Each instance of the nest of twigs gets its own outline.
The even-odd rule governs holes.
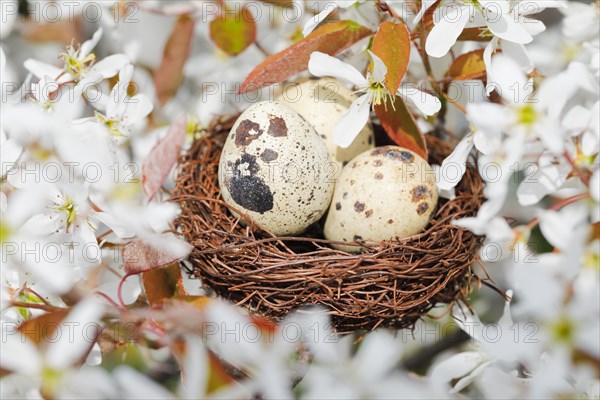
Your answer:
[[[238,217],[233,216],[221,198],[218,182],[218,166],[222,146],[236,118],[216,120],[205,134],[196,140],[180,161],[177,181],[172,200],[179,203],[182,211],[176,223],[177,227],[194,248],[189,257],[195,275],[219,295],[267,318],[278,320],[293,310],[308,305],[321,305],[330,309],[333,324],[339,333],[384,326],[397,329],[410,327],[438,303],[451,304],[468,296],[472,288],[481,282],[470,270],[484,239],[450,223],[454,219],[475,215],[482,201],[483,184],[475,168],[470,166],[456,190],[456,197],[452,200],[441,199],[428,227],[422,233],[400,241],[388,241],[357,254],[332,249],[323,237],[318,224],[306,233],[306,237],[274,237],[255,226],[244,226]],[[440,163],[452,149],[447,143],[428,134],[429,160],[431,164]]]

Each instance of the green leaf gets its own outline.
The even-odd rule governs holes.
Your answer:
[[[210,36],[215,45],[231,56],[235,56],[242,52],[256,40],[256,22],[252,14],[245,6],[236,11],[229,9],[225,4],[222,14],[210,22]]]
[[[486,75],[486,67],[483,59],[484,49],[473,51],[463,54],[454,60],[448,71],[447,76],[455,80],[462,80],[483,79]]]
[[[343,20],[329,23],[322,25],[306,37],[282,51],[267,58],[252,71],[240,87],[239,93],[244,93],[262,88],[262,87],[281,82],[294,75],[307,69],[307,65],[312,52],[319,51],[331,55],[336,55],[351,45],[373,33],[371,30],[352,21]]]
[[[387,108],[383,105],[379,105],[374,107],[375,112],[379,119],[382,127],[393,142],[400,146],[413,151],[427,161],[428,156],[426,144],[424,136],[420,131],[411,113],[400,96],[396,96],[392,105],[387,103]]]
[[[387,72],[385,81],[385,85],[392,94],[396,93],[407,70],[410,56],[410,34],[408,29],[404,23],[396,23],[391,21],[387,21],[380,24],[379,28],[374,37],[372,52],[380,58],[381,58],[387,68]]]

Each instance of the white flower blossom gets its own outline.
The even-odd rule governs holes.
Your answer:
[[[364,76],[354,67],[326,54],[319,52],[312,52],[308,65],[309,71],[315,76],[331,76],[354,85],[358,88],[357,92],[362,93],[350,106],[348,110],[341,118],[334,131],[334,140],[337,145],[346,149],[351,144],[367,122],[371,107],[382,104],[391,107],[387,102],[397,95],[407,98],[425,115],[432,115],[439,111],[441,104],[437,98],[408,85],[401,85],[396,94],[391,94],[383,83],[387,72],[387,68],[381,59],[369,51],[374,65],[373,70]]]
[[[127,57],[123,54],[115,54],[96,62],[96,56],[92,51],[101,39],[104,30],[101,28],[96,31],[91,39],[83,43],[80,47],[76,48],[73,45],[67,46],[66,51],[59,56],[63,61],[62,68],[33,59],[29,59],[25,61],[24,65],[31,73],[40,79],[49,76],[62,84],[70,82],[76,82],[76,88],[80,93],[89,87],[105,79],[116,75],[119,71],[128,61]]]

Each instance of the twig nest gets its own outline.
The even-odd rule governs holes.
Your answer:
[[[428,224],[431,216],[437,205],[438,195],[434,171],[426,161],[414,152],[398,146],[384,146],[365,152],[354,159],[343,169],[336,186],[331,207],[328,213],[323,235],[328,239],[337,242],[353,242],[377,244],[385,240],[403,239],[421,232]],[[345,246],[334,243],[334,247],[348,251],[361,250],[355,246]]]
[[[331,78],[320,78],[316,79],[309,79],[287,85],[276,99],[287,105],[296,111],[314,127],[317,132],[326,143],[331,159],[337,163],[338,171],[352,159],[366,150],[372,149],[375,145],[374,134],[370,123],[367,123],[349,147],[343,149],[334,143],[334,131],[338,122],[356,98],[354,94],[339,81]]]
[[[244,215],[275,235],[282,236],[299,234],[322,217],[330,203],[334,187],[334,178],[326,176],[327,167],[331,167],[330,157],[324,142],[315,131],[300,115],[290,108],[278,102],[260,102],[251,106],[240,116],[231,130],[224,145],[219,165],[219,185],[224,201],[240,213],[233,211],[234,215]],[[248,223],[248,218],[243,216],[243,222]]]
[[[328,308],[335,328],[339,333],[384,326],[392,328],[410,327],[438,303],[451,304],[466,297],[481,281],[470,269],[484,240],[469,231],[453,224],[453,220],[476,215],[483,200],[483,183],[475,168],[469,163],[463,178],[456,188],[456,196],[451,200],[440,198],[425,231],[401,240],[384,240],[375,247],[364,243],[362,253],[356,254],[333,248],[334,242],[324,239],[320,224],[316,224],[301,237],[272,236],[254,224],[243,226],[239,217],[230,212],[233,207],[223,201],[224,194],[220,192],[216,171],[224,143],[236,118],[216,120],[201,137],[196,140],[180,161],[178,175],[172,199],[180,205],[181,211],[175,227],[194,247],[188,260],[193,267],[193,274],[219,295],[262,316],[276,320],[281,319],[299,307],[315,304]],[[430,163],[440,163],[452,152],[452,145],[431,135],[426,135]]]

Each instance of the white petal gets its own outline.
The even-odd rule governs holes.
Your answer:
[[[597,201],[595,202],[600,202],[600,169],[599,169],[595,171],[590,180],[590,194],[593,199]]]
[[[368,52],[370,55],[373,61],[373,66],[374,66],[372,74],[374,79],[379,82],[383,82],[385,79],[387,72],[387,68],[384,62],[376,55],[371,51],[369,49]]]
[[[565,252],[582,243],[573,243],[576,237],[575,232],[577,227],[585,224],[587,211],[584,202],[579,202],[564,208],[559,211],[554,211],[546,210],[541,213],[539,226],[542,233],[549,243],[558,249]]]
[[[34,235],[50,235],[58,230],[66,223],[66,218],[56,213],[52,213],[50,214],[38,214],[33,216],[29,219],[21,226],[20,231],[25,234]]]
[[[600,144],[600,102],[596,102],[592,108],[590,112],[591,115],[589,119],[590,120],[588,129],[584,132],[581,138],[581,145],[582,153],[590,157],[598,153],[599,148]]]
[[[546,25],[541,21],[529,18],[524,18],[524,27],[528,33],[532,36],[535,36],[545,31],[546,29]]]
[[[139,94],[125,100],[125,104],[127,105],[127,109],[126,114],[128,119],[128,123],[134,124],[138,122],[143,119],[152,112],[153,108],[153,104],[147,96],[143,94]]]
[[[504,5],[508,6],[507,2],[488,1],[492,6],[488,4],[482,4],[485,2],[480,2],[484,8],[484,15],[487,16],[486,21],[488,27],[493,34],[501,38],[515,43],[526,44],[531,42],[534,39],[518,20],[519,17],[515,17],[515,15],[502,7],[498,7],[498,5]]]
[[[474,141],[475,147],[482,153],[488,155],[496,153],[502,144],[502,131],[506,126],[506,122],[511,120],[509,114],[505,108],[497,104],[480,103],[470,105],[467,109],[469,112],[469,119],[477,128]],[[479,114],[478,111],[484,111]]]
[[[560,127],[558,122],[550,118],[546,118],[536,125],[536,129],[539,133],[539,136],[546,148],[556,154],[559,154],[563,152],[565,141],[564,143],[563,131]]]
[[[454,385],[450,393],[455,394],[453,393],[458,393],[469,385],[483,373],[485,369],[492,365],[493,361],[489,360],[484,362],[480,364],[471,371],[465,376],[458,380]]]
[[[101,364],[102,360],[102,351],[98,343],[95,343],[92,347],[91,351],[90,352],[87,356],[85,361],[85,365],[90,366],[97,366]],[[103,297],[102,300],[104,300]]]
[[[53,394],[54,398],[59,399],[117,399],[121,397],[110,373],[105,369],[101,367],[91,367],[87,366],[74,371],[70,371],[61,379],[61,383]]]
[[[25,339],[25,336],[20,332],[16,330],[17,326],[9,323],[2,323],[2,351],[0,351],[0,368],[20,373],[36,373],[42,366],[43,361],[40,358],[36,348],[32,343]]]
[[[480,103],[472,103],[467,106],[468,116],[469,121],[477,128],[477,132],[487,136],[489,140],[497,139],[501,134],[514,120],[514,115],[505,107],[501,105],[493,103],[482,102]],[[478,150],[486,154],[497,151],[498,147],[491,149],[478,146],[483,143],[478,141],[484,138],[478,138],[476,142]],[[495,140],[492,145],[497,147],[498,143]]]
[[[208,382],[208,358],[206,349],[204,343],[200,337],[190,335],[185,339],[186,343],[186,349],[182,369],[183,376],[182,383],[182,391],[185,399],[198,399],[206,397],[206,386]]]
[[[119,82],[124,84],[128,84],[131,82],[133,74],[134,68],[132,64],[126,64],[120,69],[119,74]]]
[[[505,219],[501,217],[496,217],[489,220],[478,217],[467,217],[452,221],[453,225],[465,228],[477,235],[486,235],[491,241],[496,242],[509,240],[514,237],[513,231],[510,227]]]
[[[538,203],[544,197],[557,191],[564,184],[571,169],[570,165],[561,158],[559,162],[556,162],[556,158],[551,154],[545,153],[540,158],[537,165],[530,167],[530,171],[526,171],[527,175],[517,189],[517,195],[520,205],[527,206]]]
[[[438,112],[441,108],[441,103],[438,98],[418,89],[414,85],[406,84],[402,84],[398,90],[397,94],[401,96],[405,99],[408,98],[424,115],[429,116],[434,114]]]
[[[466,161],[473,147],[473,135],[469,134],[462,139],[455,148],[453,152],[443,161],[440,170],[440,179],[437,183],[438,188],[441,190],[449,190],[455,187],[460,181],[466,170]]]
[[[238,340],[234,337],[221,337],[214,336],[207,338],[208,344],[222,358],[233,365],[242,366],[251,364],[262,355],[263,348],[261,342],[242,340]],[[230,304],[220,300],[215,300],[210,302],[204,310],[207,320],[212,322],[225,329],[229,330],[241,326],[248,326],[251,322],[248,317]]]
[[[594,95],[598,95],[599,91],[598,83],[596,79],[593,75],[588,66],[581,62],[575,61],[569,64],[567,71],[571,76],[573,76],[578,86],[584,90]]]
[[[85,356],[92,347],[99,332],[100,327],[99,323],[104,311],[104,305],[95,297],[89,297],[76,304],[61,323],[59,329],[65,334],[57,341],[52,343],[48,348],[46,355],[47,361],[49,365],[57,369],[62,369],[73,365]]]
[[[337,6],[333,4],[329,3],[322,11],[310,19],[305,25],[302,32],[305,37],[309,35],[322,21],[334,11],[336,10]]]
[[[363,3],[366,0],[333,0],[333,2],[337,7],[345,9],[349,8],[353,6],[358,3],[359,4]]]
[[[85,258],[86,264],[91,265],[96,265],[100,263],[101,259],[101,251],[96,238],[94,231],[83,218],[80,218],[80,226],[75,229],[73,237],[74,237],[74,242],[80,243],[80,244],[85,250]]]
[[[486,69],[487,80],[486,89],[486,93],[488,97],[494,89],[494,85],[490,84],[494,81],[493,77],[492,64],[492,56],[495,52],[499,44],[499,39],[495,37],[488,43],[484,51],[483,59]]]
[[[439,197],[450,200],[456,199],[456,195],[454,187],[450,189],[443,189],[438,186]],[[440,182],[441,180],[441,166],[439,165],[432,165],[433,170],[434,170],[436,182]]]
[[[41,285],[52,294],[64,294],[75,284],[78,279],[78,273],[75,269],[75,264],[67,262],[72,255],[70,251],[68,244],[72,240],[65,238],[63,242],[55,241],[51,242],[52,246],[49,250],[48,255],[42,257],[37,260],[24,258],[26,263],[23,266],[32,277],[32,281]],[[23,249],[33,248],[40,245],[40,238],[35,238],[30,240],[26,240],[23,245]],[[45,246],[49,243],[41,241],[41,246]]]
[[[346,112],[341,118],[337,124],[334,131],[334,143],[338,146],[345,148],[349,147],[368,121],[370,110],[370,104],[368,96],[364,95],[354,101]]]
[[[527,77],[524,72],[520,69],[519,64],[510,58],[503,54],[498,54],[493,58],[492,63],[493,76],[499,93],[505,101],[515,104],[521,104],[530,97],[533,90],[533,84]]]
[[[435,25],[427,38],[426,45],[426,51],[430,56],[440,58],[447,54],[451,47],[455,44],[457,39],[462,32],[470,17],[470,7],[466,6],[455,5],[450,11],[447,7],[439,8],[446,11],[445,15],[440,12],[441,18]]]
[[[33,59],[27,59],[24,63],[25,68],[34,75],[41,80],[44,76],[48,75],[56,79],[63,71],[62,69],[53,65],[40,61]]]
[[[94,214],[97,219],[111,229],[117,237],[122,238],[131,238],[135,236],[135,232],[130,228],[128,224],[114,217],[110,213],[104,212],[99,212]]]
[[[104,78],[108,78],[113,76],[117,74],[125,65],[129,63],[129,58],[124,54],[113,54],[101,60],[92,67],[90,71],[98,73]]]
[[[119,81],[112,89],[106,101],[106,116],[110,119],[118,119],[122,118],[125,112],[126,106],[127,85],[121,85]]]
[[[458,353],[444,360],[436,365],[432,368],[431,377],[432,380],[439,383],[451,384],[452,381],[469,375],[476,367],[489,361],[489,358],[481,352],[470,351],[468,352]]]
[[[127,366],[119,366],[113,371],[113,375],[120,388],[120,395],[123,400],[141,399],[152,400],[165,400],[174,399],[174,397],[164,386],[157,383],[143,374]]]
[[[91,53],[92,49],[95,48],[95,47],[101,38],[103,33],[103,29],[99,28],[94,34],[91,39],[85,42],[81,45],[80,56],[80,58],[84,58]]]
[[[343,62],[336,58],[320,52],[313,52],[310,57],[308,65],[308,68],[311,74],[321,77],[324,76],[331,76],[336,78],[353,84],[359,87],[363,88],[368,85],[367,81],[363,75],[353,66]]]
[[[585,130],[589,126],[592,116],[590,110],[585,107],[581,105],[577,104],[568,110],[564,116],[562,123],[564,128],[573,131],[581,131]]]
[[[534,68],[533,62],[526,49],[524,45],[506,41],[502,41],[502,52],[518,63],[522,70],[528,73],[532,72]]]
[[[395,366],[402,355],[402,349],[400,341],[390,333],[384,330],[376,330],[367,336],[354,356],[353,362],[362,367],[363,375],[367,382],[377,380],[393,371]]]
[[[3,177],[14,169],[19,158],[22,153],[23,149],[15,140],[7,140],[2,143],[0,150],[1,167],[0,176]],[[3,130],[1,134],[4,134]]]

